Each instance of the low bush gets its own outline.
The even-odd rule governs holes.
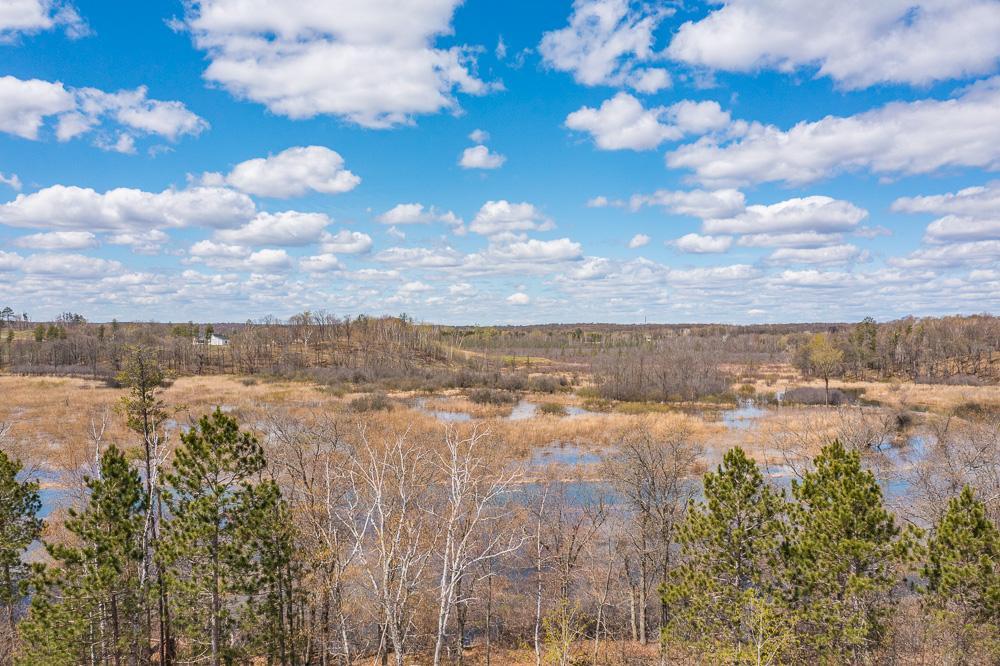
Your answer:
[[[494,389],[484,389],[472,390],[468,395],[468,399],[473,403],[485,405],[507,405],[517,402],[518,398],[515,394],[509,391]]]
[[[554,393],[559,389],[561,385],[560,381],[555,378],[548,376],[537,376],[530,378],[528,384],[530,390],[543,393]]]
[[[565,416],[567,413],[565,406],[559,403],[549,402],[541,403],[538,408],[541,413],[545,415],[556,416]]]
[[[392,403],[385,394],[379,393],[374,393],[357,397],[351,400],[349,404],[349,409],[354,412],[361,413],[379,411],[388,411],[392,409]]]
[[[953,411],[954,415],[960,418],[971,420],[977,420],[1000,413],[1000,403],[987,403],[969,400],[961,403],[956,406]]]
[[[860,389],[829,389],[829,399],[827,399],[827,393],[823,388],[815,387],[796,387],[786,391],[783,396],[783,403],[809,405],[847,405],[857,403],[862,392]]]

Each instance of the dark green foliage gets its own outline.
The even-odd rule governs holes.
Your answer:
[[[672,616],[663,631],[666,640],[691,646],[720,662],[741,663],[760,648],[774,655],[786,651],[791,640],[788,624],[774,596],[774,577],[780,563],[777,556],[783,527],[784,501],[782,496],[767,485],[760,471],[740,448],[728,451],[717,472],[708,472],[704,478],[705,502],[691,504],[678,536],[682,563],[672,572],[662,594]]]
[[[159,555],[166,569],[167,586],[171,593],[180,660],[199,654],[210,655],[209,663],[245,659],[252,651],[252,637],[266,638],[275,628],[269,618],[286,599],[290,585],[286,579],[290,547],[289,531],[275,529],[281,522],[287,525],[280,493],[273,481],[261,479],[265,464],[262,448],[254,436],[240,430],[237,422],[217,409],[212,415],[201,418],[197,427],[182,435],[182,445],[177,449],[172,471],[167,474],[163,495],[172,518],[163,526]],[[238,626],[244,642],[232,642],[228,639]]]
[[[756,465],[738,448],[727,453],[718,472],[704,475],[705,503],[692,504],[679,536],[682,564],[673,571],[662,595],[672,615],[664,633],[667,641],[696,650],[702,657],[718,663],[856,663],[867,660],[882,644],[888,619],[895,603],[893,588],[903,582],[904,566],[914,549],[915,533],[897,527],[872,473],[862,469],[860,456],[835,441],[817,456],[814,469],[792,485],[792,503],[768,487]]]
[[[10,459],[4,452],[0,451],[0,605],[3,609],[7,640],[12,640],[15,634],[15,624],[24,596],[23,584],[29,569],[22,559],[23,551],[38,537],[43,523],[37,516],[41,506],[37,483],[17,480],[22,468],[19,461]],[[0,644],[0,663],[5,663],[11,646]]]
[[[804,649],[820,658],[840,663],[855,661],[878,646],[885,632],[885,624],[893,606],[892,587],[902,581],[901,565],[907,560],[914,544],[913,534],[898,529],[891,513],[884,505],[881,491],[873,473],[862,469],[859,452],[846,450],[838,440],[823,449],[815,461],[815,469],[805,475],[801,482],[793,482],[792,493],[796,502],[790,510],[791,530],[784,549],[788,572],[786,582],[788,601],[799,617],[798,632]]]
[[[140,577],[143,548],[143,528],[146,517],[147,499],[139,474],[131,468],[121,451],[112,446],[101,458],[99,478],[85,480],[91,496],[87,509],[80,513],[71,510],[65,526],[75,538],[75,545],[46,544],[46,549],[59,566],[49,568],[39,567],[32,584],[35,591],[28,618],[21,625],[25,645],[18,663],[45,665],[91,663],[122,663],[138,659],[144,653],[147,643],[140,611],[144,607]]]
[[[971,618],[993,623],[1000,623],[1000,530],[987,519],[983,503],[976,499],[972,489],[966,485],[959,497],[951,499],[946,512],[936,527],[927,547],[927,560],[922,572],[927,580],[928,602],[944,607],[963,607]]]

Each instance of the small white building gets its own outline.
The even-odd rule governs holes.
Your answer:
[[[224,346],[229,345],[229,340],[227,337],[218,335],[213,333],[212,335],[207,338],[196,337],[193,341],[194,346],[195,345]]]

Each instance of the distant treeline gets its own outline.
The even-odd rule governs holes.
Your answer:
[[[991,382],[1000,379],[1000,317],[985,315],[903,319],[880,323],[869,318],[857,323],[748,325],[548,325],[513,327],[454,327],[419,324],[406,317],[347,317],[305,312],[285,320],[270,318],[238,324],[89,323],[79,314],[67,313],[49,324],[4,317],[0,367],[13,372],[73,374],[111,377],[119,371],[125,350],[136,345],[155,352],[159,363],[175,374],[235,373],[309,377],[331,383],[391,382],[410,388],[499,385],[512,373],[528,378],[538,357],[547,359],[546,373],[594,375],[603,397],[619,399],[686,399],[719,393],[743,375],[754,376],[765,364],[792,363],[808,374],[856,379],[903,379],[932,382]],[[821,374],[810,360],[809,353],[819,335],[836,351]],[[226,337],[208,345],[212,334]]]

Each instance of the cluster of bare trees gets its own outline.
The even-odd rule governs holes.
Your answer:
[[[637,401],[689,401],[708,396],[720,396],[729,390],[732,379],[720,369],[718,360],[710,352],[681,349],[671,341],[663,341],[656,349],[649,351],[636,350],[605,354],[593,360],[593,374],[600,396],[607,399]]]
[[[265,418],[270,466],[297,521],[298,555],[310,594],[303,599],[304,641],[313,663],[350,662],[357,654],[373,654],[382,661],[390,655],[401,665],[406,654],[419,649],[433,654],[435,665],[461,649],[469,606],[491,567],[520,548],[525,538],[512,503],[521,475],[499,458],[487,433],[475,430],[463,433],[449,430],[435,437],[413,432],[393,432],[359,423],[347,424],[321,417],[305,421],[274,413]]]
[[[82,319],[64,319],[50,327],[59,334],[47,335],[45,325],[41,336],[11,336],[0,345],[0,366],[15,372],[89,375],[96,377],[112,377],[120,371],[129,347],[142,346],[154,354],[164,369],[175,374],[198,374],[217,373],[266,374],[290,376],[324,368],[339,371],[338,377],[347,381],[376,379],[381,376],[402,376],[443,357],[435,327],[416,326],[409,319],[396,317],[337,317],[323,313],[314,314],[305,312],[283,321],[272,318],[236,325],[219,324],[206,327],[226,337],[226,343],[217,345],[200,344],[200,327],[191,324],[178,326],[152,323],[106,324],[87,323]]]
[[[260,417],[269,465],[296,522],[296,555],[303,575],[302,643],[313,663],[346,663],[362,655],[402,664],[406,654],[421,653],[436,663],[461,663],[473,642],[479,659],[500,663],[525,642],[537,663],[572,664],[583,642],[594,663],[607,663],[628,646],[646,655],[656,654],[660,626],[667,616],[657,593],[671,567],[673,535],[689,500],[697,494],[701,451],[687,431],[655,435],[644,425],[621,433],[622,446],[602,463],[604,481],[579,480],[565,470],[534,470],[531,476],[504,455],[501,442],[481,429],[401,432],[377,423],[272,413]]]
[[[830,345],[841,352],[834,371],[839,375],[863,379],[901,378],[927,382],[995,381],[1000,378],[1000,319],[989,314],[968,317],[910,318],[878,324],[870,317],[852,326],[833,329],[828,335]],[[809,368],[810,339],[797,340],[793,357],[802,368]]]

